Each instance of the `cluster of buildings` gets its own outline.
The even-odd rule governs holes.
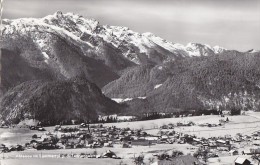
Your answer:
[[[23,146],[19,145],[9,148],[3,145],[0,145],[0,150],[4,152],[17,151],[21,151],[25,149],[35,149],[39,150],[58,149],[87,148],[94,148],[109,147],[113,148],[115,145],[120,146],[123,148],[129,148],[133,146],[147,146],[159,144],[171,144],[176,143],[183,144],[187,143],[194,146],[194,148],[203,151],[207,151],[207,158],[214,157],[223,156],[223,153],[230,156],[239,155],[260,155],[260,148],[257,148],[260,144],[256,143],[260,138],[260,130],[249,135],[236,134],[236,136],[227,135],[222,137],[199,138],[194,135],[185,134],[180,132],[176,132],[174,128],[178,127],[191,126],[196,124],[192,122],[184,123],[179,122],[175,124],[165,124],[158,128],[159,132],[155,135],[148,134],[145,130],[140,129],[118,128],[114,126],[110,127],[104,126],[101,124],[91,125],[83,123],[78,127],[73,126],[67,127],[56,126],[50,133],[46,131],[41,127],[28,127],[33,130],[44,131],[40,136],[36,134],[32,136],[31,141],[27,143]],[[80,157],[97,158],[104,157],[119,158],[112,151],[108,150],[108,152],[100,155],[95,154],[93,155],[80,155]],[[241,144],[248,143],[256,147],[249,149],[244,149],[241,153]],[[236,161],[241,162],[241,158]],[[249,161],[245,160],[243,161],[247,162]]]
[[[21,145],[20,145],[16,144],[18,145],[7,146],[3,144],[0,144],[0,152],[1,150],[0,154],[2,151],[4,153],[14,151],[23,151],[24,149],[25,148]]]
[[[117,144],[122,146],[123,148],[130,147],[134,145],[151,145],[158,142],[159,137],[148,135],[145,131],[139,130],[132,130],[128,128],[104,127],[101,125],[92,125],[88,128],[70,127],[56,127],[53,132],[48,132],[40,136],[33,135],[31,141],[24,146],[27,148],[34,148],[38,150],[45,149],[56,149],[87,148],[113,147],[113,145]]]

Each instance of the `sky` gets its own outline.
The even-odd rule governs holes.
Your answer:
[[[165,39],[175,43],[180,43],[185,45],[190,42],[206,44],[213,46],[218,45],[228,49],[234,49],[242,51],[246,51],[252,49],[260,50],[260,0],[4,0],[4,13],[2,17],[10,19],[25,17],[43,17],[47,15],[52,14],[57,11],[68,12],[73,12],[82,15],[87,18],[93,18],[104,24],[119,26],[125,26],[137,32],[151,32]]]

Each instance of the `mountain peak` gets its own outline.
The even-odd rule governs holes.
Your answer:
[[[215,46],[214,46],[212,50],[217,54],[222,53],[222,52],[228,50],[224,48],[217,45]]]
[[[53,14],[39,19],[33,18],[24,18],[11,21],[6,20],[6,26],[2,33],[8,34],[12,34],[14,33],[27,36],[32,35],[34,41],[36,39],[41,43],[43,39],[40,38],[46,38],[46,34],[53,33],[76,43],[81,48],[83,52],[89,53],[91,51],[98,51],[102,54],[100,47],[105,44],[123,55],[123,57],[136,64],[147,63],[147,62],[158,63],[175,60],[181,58],[199,56],[205,56],[217,54],[225,50],[224,48],[218,47],[212,47],[206,44],[194,43],[188,43],[186,46],[181,44],[170,42],[150,32],[141,33],[135,32],[127,27],[119,26],[102,25],[94,19],[86,18],[80,15],[71,12],[65,13],[58,11]],[[39,36],[38,32],[47,32]],[[48,50],[40,50],[44,52],[48,52]],[[42,44],[39,44],[41,49]]]
[[[62,11],[58,11],[53,14],[57,17],[62,17],[63,15]]]

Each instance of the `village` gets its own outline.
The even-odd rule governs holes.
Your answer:
[[[209,129],[223,129],[224,126],[232,125],[231,116],[222,116],[217,123],[198,123],[186,120],[185,117],[176,122],[154,126],[149,129],[141,127],[136,129],[127,127],[120,125],[128,122],[120,122],[117,128],[117,123],[101,124],[90,124],[82,123],[78,125],[63,126],[59,125],[52,127],[30,126],[23,126],[24,128],[34,132],[30,137],[26,139],[27,142],[23,144],[11,145],[0,144],[0,149],[3,155],[5,154],[5,159],[8,159],[8,155],[14,152],[18,153],[22,155],[26,151],[36,151],[40,152],[57,151],[71,151],[68,153],[55,154],[59,158],[87,158],[98,159],[109,158],[124,162],[125,159],[133,164],[143,164],[141,163],[152,164],[161,161],[175,161],[182,158],[185,159],[186,156],[191,157],[192,163],[203,164],[210,164],[211,160],[217,162],[216,164],[221,164],[221,158],[233,157],[233,163],[240,164],[246,163],[253,164],[259,161],[260,147],[260,131],[253,130],[250,134],[237,133],[230,136],[227,131],[225,136],[213,136],[213,132],[210,137],[202,137],[194,134],[195,131],[185,131],[185,129],[191,129],[198,128],[206,130]],[[147,152],[150,158],[144,153],[130,154],[126,157],[118,152],[123,150],[140,149],[144,148],[148,150],[154,147],[160,148],[160,146],[167,146],[169,149]],[[78,149],[86,149],[90,152],[73,153]],[[130,121],[127,123],[134,123],[137,121]],[[10,128],[1,128],[5,130]],[[217,118],[213,114],[212,117]]]

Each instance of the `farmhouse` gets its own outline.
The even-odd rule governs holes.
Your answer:
[[[248,149],[244,149],[246,150],[242,151],[242,154],[245,155],[252,155],[254,153],[250,152],[253,150]]]
[[[139,146],[137,145],[142,146],[147,146],[151,144],[151,142],[147,140],[143,139],[137,139],[139,140],[134,140],[130,143],[133,145],[136,145]]]
[[[239,157],[235,159],[235,165],[251,165],[251,163],[248,159],[240,157]]]
[[[238,155],[239,154],[237,150],[230,150],[229,152],[231,156]]]
[[[258,149],[251,149],[250,151],[255,154],[260,154],[260,148],[256,148]]]
[[[193,138],[192,144],[195,145],[197,145],[202,143],[201,139]]]

